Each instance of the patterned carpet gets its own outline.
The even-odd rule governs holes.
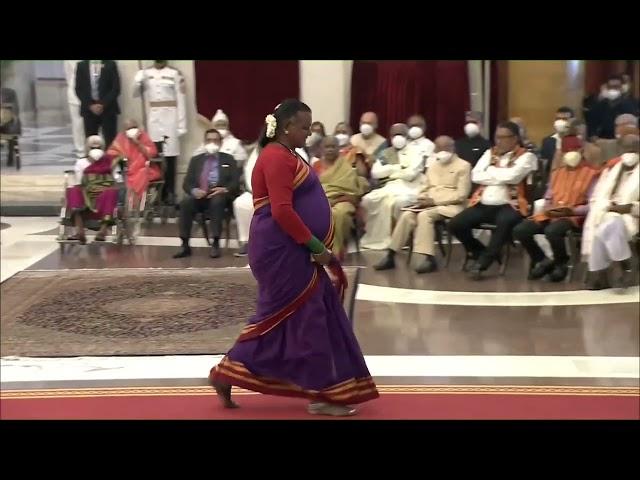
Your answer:
[[[227,353],[243,326],[255,310],[257,287],[250,270],[245,268],[222,269],[116,269],[61,271],[24,271],[3,283],[0,290],[3,299],[1,307],[1,340],[2,356],[66,356],[212,354]],[[350,283],[354,283],[356,269],[348,269],[347,273]],[[349,303],[354,293],[352,284],[344,302]]]

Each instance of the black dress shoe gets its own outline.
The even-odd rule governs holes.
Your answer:
[[[424,260],[419,266],[415,268],[415,272],[419,274],[430,273],[434,272],[438,270],[438,266],[436,260],[431,256],[427,256]]]
[[[183,258],[191,256],[192,252],[190,247],[183,247],[181,251],[173,255],[173,257],[174,259]]]
[[[468,271],[470,280],[471,279],[477,281],[477,280],[481,280],[482,276],[483,269],[481,264],[479,263],[481,262],[474,262]]]
[[[601,290],[611,288],[611,286],[608,280],[607,270],[600,271],[594,272],[589,272],[589,279],[587,280],[586,289],[591,290]]]
[[[211,258],[218,258],[222,255],[221,254],[219,246],[214,244],[211,248],[210,255]]]
[[[550,258],[545,258],[545,259],[535,264],[529,273],[529,280],[538,280],[545,276],[545,275],[553,270],[553,260],[549,259]]]
[[[565,263],[561,265],[556,265],[553,269],[549,276],[549,280],[552,282],[559,282],[563,281],[566,277],[568,273],[568,267]]]
[[[629,288],[633,286],[636,282],[636,279],[634,278],[633,271],[631,270],[624,270],[623,273],[618,282],[619,287],[622,288]]]
[[[395,268],[395,261],[393,256],[388,254],[378,263],[378,264],[374,265],[374,269],[378,271],[386,270]]]

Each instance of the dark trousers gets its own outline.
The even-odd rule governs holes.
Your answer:
[[[98,135],[101,127],[102,129],[102,135],[105,141],[106,149],[108,149],[115,138],[117,133],[117,114],[113,113],[104,113],[100,115],[96,115],[89,111],[83,115],[85,137],[88,137],[92,135]]]
[[[466,209],[450,220],[449,227],[452,234],[462,243],[469,254],[480,262],[481,269],[487,269],[499,255],[503,246],[510,240],[513,228],[524,219],[511,205],[493,206],[480,204]],[[496,230],[492,232],[490,241],[487,248],[473,236],[473,230],[483,223],[491,223],[496,225]]]
[[[171,205],[175,204],[175,186],[176,170],[177,156],[165,156],[164,159],[165,164],[164,179],[164,185],[162,193],[162,202],[166,205]],[[162,153],[162,142],[154,142],[158,150],[158,154]]]
[[[192,224],[196,214],[202,212],[207,212],[210,219],[210,232],[214,240],[218,240],[221,235],[225,210],[231,207],[232,203],[231,197],[227,194],[220,194],[209,199],[205,198],[201,199],[197,199],[190,195],[186,196],[180,204],[179,235],[183,242],[187,243],[191,236]]]
[[[554,262],[558,265],[566,264],[569,260],[566,250],[565,243],[565,236],[570,230],[577,231],[579,230],[569,219],[561,219],[553,222],[547,221],[539,223],[529,220],[524,221],[514,228],[513,233],[514,238],[518,240],[528,252],[533,264],[535,264],[545,259],[545,255],[543,251],[534,239],[534,235],[539,234],[544,234],[550,244],[554,257]]]

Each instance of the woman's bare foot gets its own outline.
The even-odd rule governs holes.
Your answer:
[[[231,396],[231,385],[219,383],[214,381],[209,380],[211,384],[215,390],[223,405],[225,409],[226,408],[232,409],[239,408],[239,405],[232,401]]]

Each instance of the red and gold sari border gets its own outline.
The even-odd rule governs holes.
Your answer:
[[[225,383],[256,392],[266,394],[293,397],[304,398],[314,401],[321,401],[339,404],[351,404],[362,403],[380,397],[377,388],[371,377],[349,379],[338,384],[322,390],[309,390],[288,382],[254,375],[241,363],[230,360],[227,356],[218,365],[212,369],[209,377],[210,381]]]
[[[265,334],[269,332],[297,310],[309,297],[314,292],[319,280],[319,272],[318,267],[313,270],[311,279],[303,291],[288,305],[258,323],[245,326],[238,339],[238,342],[246,341]]]

